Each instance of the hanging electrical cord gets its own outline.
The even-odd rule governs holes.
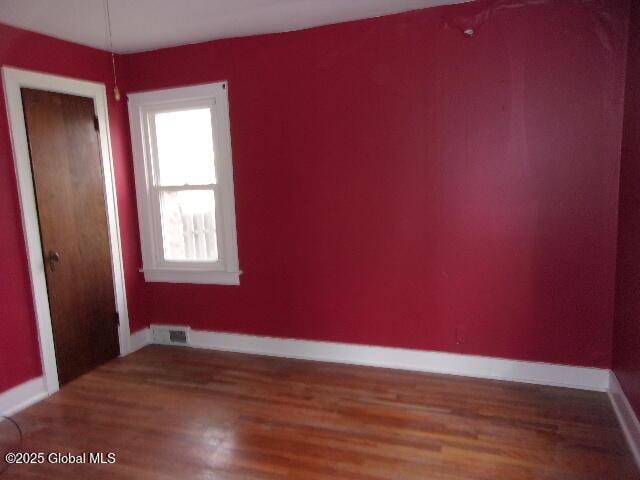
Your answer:
[[[116,70],[115,59],[115,55],[113,49],[111,21],[109,4],[109,0],[104,0],[106,20],[106,35],[108,43],[109,50],[111,54],[112,67],[114,84],[114,89],[113,91],[115,100],[120,101],[121,97],[120,92],[118,87]]]

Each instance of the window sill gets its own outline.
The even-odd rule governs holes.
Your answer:
[[[182,270],[160,269],[146,270],[142,269],[146,282],[180,283],[197,284],[240,285],[240,276],[242,272],[206,271],[194,271]]]

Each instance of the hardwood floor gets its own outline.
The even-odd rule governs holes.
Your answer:
[[[66,385],[61,392],[15,416],[25,433],[21,451],[40,452],[115,452],[115,465],[13,465],[0,476],[0,480],[17,479],[300,479],[505,480],[640,479],[606,395],[602,393],[475,379],[160,346],[150,346],[125,358],[117,359]]]

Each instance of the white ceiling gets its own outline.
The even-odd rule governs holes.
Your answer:
[[[295,30],[446,4],[461,3],[466,0],[109,0],[112,26],[114,51],[121,53],[135,52],[216,39]],[[0,22],[102,49],[108,49],[105,28],[105,0],[0,0]]]

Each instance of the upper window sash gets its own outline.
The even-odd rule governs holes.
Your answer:
[[[216,105],[212,98],[204,101],[174,102],[173,105],[164,105],[160,107],[151,107],[145,110],[145,118],[148,130],[147,138],[149,142],[147,146],[147,150],[151,159],[150,168],[150,173],[154,185],[158,186],[200,185],[204,185],[210,183],[217,183],[218,169],[216,158],[217,154],[216,149],[222,139],[217,138],[216,131],[217,130],[215,110]],[[157,141],[158,137],[158,133],[156,125],[156,118],[159,114],[182,113],[188,110],[207,110],[210,116],[211,140],[211,147],[213,156],[211,173],[212,175],[211,182],[203,182],[169,183],[161,181],[161,176],[160,153]]]

